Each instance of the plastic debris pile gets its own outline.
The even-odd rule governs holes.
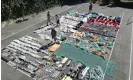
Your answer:
[[[14,40],[2,50],[2,57],[6,59],[7,64],[11,65],[12,67],[16,67],[15,68],[20,70],[27,74],[29,75],[27,76],[32,76],[34,73],[39,67],[39,63],[35,61],[38,59],[41,59],[42,58],[37,51],[37,50],[43,45],[39,43],[39,40],[30,36],[27,36]],[[41,53],[43,53],[47,55],[45,51],[41,50]]]
[[[103,73],[105,70],[107,62],[106,58],[107,54],[110,54],[114,44],[117,32],[118,31],[121,20],[121,18],[119,17],[106,16],[102,14],[96,13],[89,14],[79,13],[75,10],[71,10],[65,15],[61,16],[60,20],[60,24],[57,28],[56,24],[52,24],[47,26],[43,26],[37,29],[31,34],[39,37],[35,38],[27,35],[18,39],[14,40],[2,50],[2,59],[8,64],[13,67],[24,72],[27,76],[34,77],[35,80],[60,80],[62,75],[66,77],[65,78],[69,77],[71,79],[77,77],[73,75],[75,75],[80,72],[79,68],[76,68],[76,70],[77,71],[70,71],[70,76],[66,76],[65,72],[69,73],[65,70],[75,69],[76,65],[74,68],[70,68],[73,66],[70,63],[74,61],[81,63],[89,69],[83,80],[102,80],[105,75],[107,75],[113,77],[114,68],[116,67],[115,63],[109,61],[107,72],[105,74]],[[54,42],[50,35],[51,28],[55,28],[57,31],[57,40],[58,41]],[[61,62],[62,56],[64,56],[63,60]]]
[[[119,27],[121,19],[120,17],[105,16],[104,15],[96,13],[93,13],[87,16],[89,17],[86,22],[82,27],[83,28],[92,33],[98,34],[109,37],[115,37],[118,29],[119,29]]]
[[[104,78],[104,73],[100,66],[95,67],[97,68],[92,68],[88,70],[88,72],[85,76],[83,80],[103,80]]]

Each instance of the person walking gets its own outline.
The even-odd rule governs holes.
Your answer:
[[[59,26],[60,24],[59,16],[57,14],[56,16],[56,26]]]
[[[54,39],[55,42],[56,40],[56,35],[57,33],[55,29],[53,27],[51,30],[51,35],[53,40]]]
[[[48,10],[47,15],[47,27],[49,22],[50,24],[51,22],[50,16],[51,18],[50,13]]]
[[[89,13],[93,12],[92,11],[93,6],[92,2],[90,2],[89,9]]]

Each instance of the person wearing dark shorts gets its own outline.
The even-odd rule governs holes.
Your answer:
[[[89,13],[93,12],[92,11],[93,6],[92,3],[90,3],[89,8]]]
[[[55,29],[53,27],[51,30],[51,35],[53,40],[54,39],[55,42],[56,40],[56,35],[57,33]]]
[[[49,22],[50,24],[51,22],[50,16],[51,18],[50,13],[48,10],[47,15],[47,27]]]
[[[57,14],[56,16],[56,26],[59,26],[60,24],[59,16]]]

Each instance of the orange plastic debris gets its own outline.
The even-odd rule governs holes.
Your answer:
[[[53,52],[57,50],[60,46],[59,44],[56,44],[52,45],[52,47],[50,47],[49,51],[52,51]]]

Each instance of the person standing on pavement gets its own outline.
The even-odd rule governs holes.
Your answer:
[[[60,24],[59,16],[57,14],[56,16],[56,26],[59,26]]]
[[[89,13],[93,12],[92,11],[93,6],[92,2],[90,2],[89,9]]]
[[[48,10],[47,15],[47,27],[49,22],[50,24],[51,22],[50,16],[51,18],[50,13]]]
[[[53,27],[51,30],[51,35],[53,40],[54,39],[55,42],[56,40],[56,35],[57,33],[55,29]]]

